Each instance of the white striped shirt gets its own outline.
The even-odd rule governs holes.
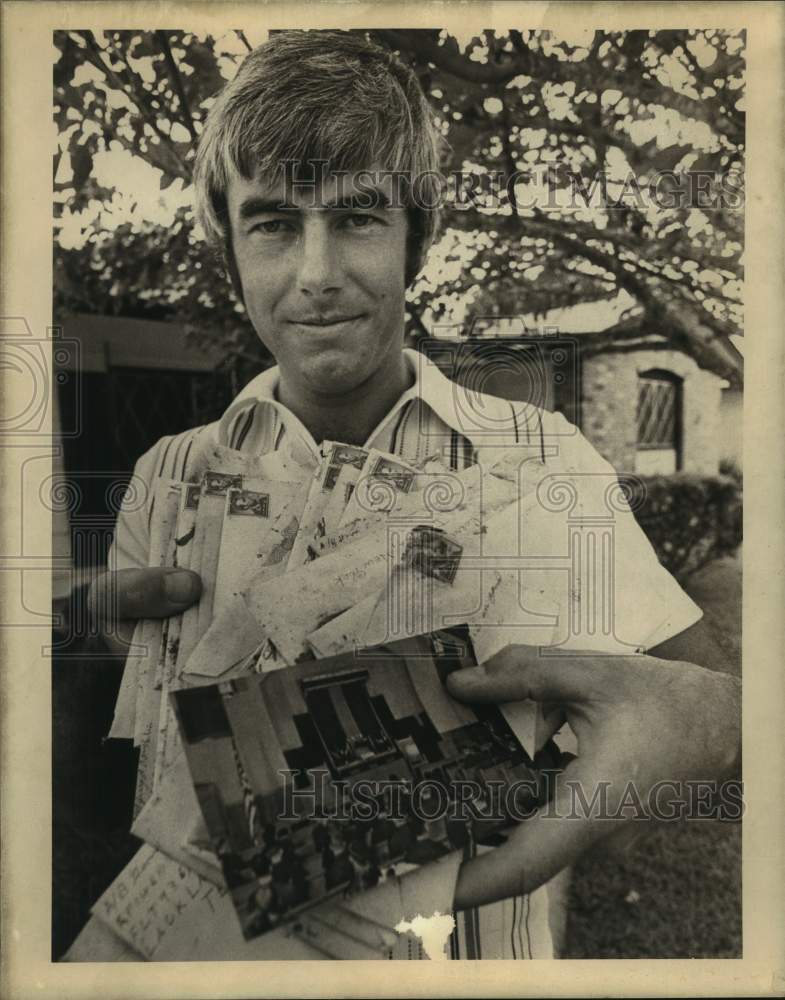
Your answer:
[[[433,363],[415,351],[404,352],[414,381],[370,435],[365,446],[395,454],[412,464],[439,452],[452,469],[464,469],[484,455],[518,446],[544,465],[543,475],[563,473],[601,480],[605,492],[615,480],[615,471],[565,418],[525,403],[512,402],[465,389],[447,379]],[[320,458],[318,445],[299,419],[275,398],[279,372],[275,367],[252,380],[217,423],[163,439],[140,459],[135,470],[139,489],[150,488],[159,476],[187,480],[205,448],[215,444],[260,456],[286,446],[294,459],[304,466],[315,466]],[[565,913],[563,879],[530,893],[456,915],[456,926],[447,951],[452,959],[525,959],[554,957],[552,929],[563,923]],[[625,557],[616,574],[615,636],[656,636],[653,646],[694,623],[701,613],[661,566],[632,514],[621,510],[615,514],[618,543]],[[147,566],[151,504],[138,502],[126,505],[119,515],[110,567]],[[458,864],[429,866],[408,877],[420,886],[425,907],[449,912]],[[405,937],[390,958],[422,958],[422,949]],[[657,601],[647,621],[647,593],[656,591]]]

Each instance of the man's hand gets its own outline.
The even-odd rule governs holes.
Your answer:
[[[615,832],[631,819],[598,817],[587,810],[575,810],[575,803],[590,802],[602,783],[607,787],[607,813],[613,816],[631,783],[644,806],[659,782],[718,781],[733,777],[739,753],[741,693],[738,679],[684,662],[667,661],[644,655],[556,654],[523,646],[509,646],[483,667],[451,673],[447,686],[455,698],[471,703],[499,703],[525,699],[562,704],[577,738],[579,755],[558,778],[553,802],[516,828],[503,846],[462,866],[456,888],[455,905],[458,910],[534,890],[576,859],[595,842]]]
[[[100,624],[106,643],[113,652],[126,653],[132,638],[136,622],[139,618],[164,618],[181,613],[199,599],[202,589],[200,575],[188,570],[163,567],[159,568],[128,569],[105,573],[95,579],[90,589],[88,600],[91,615]]]

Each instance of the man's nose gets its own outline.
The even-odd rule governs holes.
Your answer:
[[[341,284],[341,271],[339,251],[325,216],[312,219],[308,219],[302,230],[301,247],[298,275],[298,283],[301,291],[310,295],[323,295],[329,292],[338,290]]]

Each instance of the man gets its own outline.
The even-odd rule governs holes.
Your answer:
[[[314,468],[323,439],[380,449],[415,463],[438,447],[454,470],[473,464],[492,427],[492,445],[532,449],[546,469],[613,478],[613,470],[563,417],[484,396],[472,416],[457,403],[454,385],[403,348],[406,288],[419,271],[436,230],[440,133],[415,76],[386,52],[353,35],[331,32],[285,32],[253,52],[215,103],[200,143],[195,177],[200,221],[208,238],[221,248],[231,279],[260,338],[276,358],[277,367],[252,381],[218,423],[160,442],[138,462],[136,474],[150,486],[157,477],[194,478],[205,447],[215,443],[253,455],[286,448],[294,462]],[[637,780],[642,794],[661,779],[724,777],[733,771],[739,746],[739,693],[733,681],[693,665],[646,656],[567,655],[542,659],[535,649],[510,645],[478,674],[455,674],[448,684],[456,697],[477,701],[534,700],[564,704],[581,752],[569,771],[590,792],[599,782]],[[471,957],[549,957],[559,942],[564,920],[563,884],[540,889],[595,841],[614,831],[619,824],[591,819],[559,820],[539,815],[521,824],[504,846],[441,872],[441,881],[428,883],[433,910],[481,910],[461,939]],[[147,568],[148,510],[141,507],[121,513],[116,532],[113,569],[93,588],[94,607],[105,607],[108,592],[116,596],[117,621],[110,623],[118,639],[128,641],[136,618],[178,613],[198,599],[201,583],[193,573]],[[658,642],[691,627],[700,613],[663,571],[630,514],[619,513],[617,538],[627,569],[619,568],[616,634],[646,646],[644,636],[656,634]],[[677,646],[672,638],[667,656],[679,660],[712,653],[702,640]],[[645,620],[655,581],[665,624]],[[499,930],[520,922],[525,911],[528,944]],[[468,954],[456,943],[452,954]]]

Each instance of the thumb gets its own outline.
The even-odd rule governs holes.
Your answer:
[[[89,605],[93,615],[99,621],[111,622],[129,619],[166,617],[180,613],[195,602],[201,594],[201,580],[198,574],[188,570],[169,567],[128,569],[105,573],[96,579],[91,587],[89,598]]]
[[[510,645],[491,658],[484,667],[475,667],[456,671],[448,675],[447,688],[457,700],[478,703],[497,703],[532,699],[539,702],[553,701],[563,703],[587,701],[595,690],[597,670],[604,669],[604,656],[588,653],[558,653],[549,648],[517,645]]]

